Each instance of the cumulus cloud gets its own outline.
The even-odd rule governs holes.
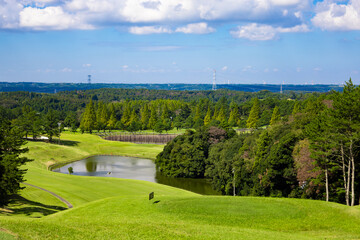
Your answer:
[[[350,0],[347,5],[343,4],[339,4],[335,2],[331,1],[326,1],[317,3],[315,12],[317,13],[312,20],[312,22],[315,26],[320,28],[324,30],[345,30],[343,31],[350,30],[360,30],[360,0]]]
[[[191,33],[206,33],[213,32],[214,29],[207,26],[211,21],[231,22],[235,21],[260,22],[276,22],[291,23],[293,26],[299,24],[299,20],[295,13],[299,13],[306,8],[310,0],[220,0],[128,0],[27,0],[0,0],[6,4],[0,4],[0,28],[28,28],[36,30],[88,29],[117,25],[123,26],[136,25],[148,25],[152,26],[159,25],[171,25],[180,32]],[[185,23],[190,25],[182,27]],[[196,26],[194,23],[198,22]]]
[[[270,25],[266,25],[262,24],[253,23],[243,26],[238,26],[236,30],[230,32],[233,37],[238,38],[243,38],[248,39],[254,41],[263,41],[272,40],[276,38],[279,32],[280,33],[301,32],[305,32],[309,31],[308,27],[305,24],[299,25],[292,27],[287,28],[279,27],[274,27]]]
[[[63,11],[62,7],[49,7],[41,9],[40,8],[26,7],[20,14],[19,19],[19,23],[20,27],[26,28],[30,28],[36,30],[53,30],[76,29],[93,29],[93,26],[83,23],[80,18],[67,13]]]
[[[0,28],[7,29],[19,28],[18,27],[18,17],[19,13],[23,8],[23,6],[19,3],[13,0],[0,0]]]
[[[197,23],[189,24],[184,27],[180,27],[176,29],[176,32],[181,32],[187,34],[206,34],[210,33],[215,32],[215,29],[211,27],[208,26],[207,23],[203,22],[199,23]]]
[[[170,33],[172,32],[169,28],[163,27],[149,26],[146,26],[142,27],[130,27],[129,30],[130,33],[139,35],[154,34],[166,33]]]

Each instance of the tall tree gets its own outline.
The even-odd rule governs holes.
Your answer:
[[[249,128],[253,129],[257,127],[257,122],[259,118],[260,110],[260,106],[258,98],[255,98],[253,101],[253,105],[250,111],[250,113],[247,122],[247,128]]]
[[[204,125],[207,126],[210,124],[211,120],[211,112],[210,105],[207,110],[207,112],[204,119]]]
[[[32,161],[25,157],[19,157],[24,153],[28,151],[28,149],[22,147],[25,143],[21,130],[16,127],[12,126],[4,110],[0,108],[0,206],[4,206],[9,202],[11,195],[15,194],[21,189],[20,183],[24,181],[23,176],[27,170],[21,167],[21,166],[30,161]]]
[[[51,142],[53,137],[55,136],[59,136],[60,134],[60,128],[58,124],[59,123],[59,119],[57,113],[53,109],[49,109],[48,113],[45,115],[43,121],[42,120],[43,126],[43,130],[49,139],[50,143]]]
[[[150,118],[149,121],[148,128],[154,130],[154,128],[157,122],[158,117],[157,116],[157,111],[155,105],[152,105],[151,108]]]
[[[148,104],[144,104],[141,109],[140,112],[141,117],[140,122],[141,120],[142,128],[143,130],[147,129],[149,121],[150,116],[149,111]]]
[[[80,127],[82,130],[83,131],[89,131],[90,133],[90,135],[95,128],[96,130],[96,114],[94,105],[91,99],[89,103],[89,104],[86,105],[85,112],[83,113],[80,125]]]
[[[231,110],[229,118],[229,122],[228,120],[230,126],[235,127],[233,126],[238,126],[240,122],[240,116],[238,106],[234,106]]]
[[[270,125],[273,125],[278,122],[281,118],[281,117],[278,106],[276,106],[273,111],[272,116],[270,121]]]

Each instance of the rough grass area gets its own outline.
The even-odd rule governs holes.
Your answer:
[[[28,239],[360,239],[360,210],[336,204],[317,201],[292,199],[236,197],[184,197],[156,196],[154,200],[150,201],[145,197],[138,197],[120,197],[104,199],[87,204],[39,219],[24,219],[20,221],[13,218],[0,219],[4,226],[14,232],[19,232],[20,237]]]

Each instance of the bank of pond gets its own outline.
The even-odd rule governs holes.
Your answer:
[[[212,189],[211,184],[205,179],[177,178],[166,177],[157,171],[155,163],[152,160],[139,158],[118,156],[106,156],[100,155],[98,156],[94,156],[53,168],[52,171],[67,174],[69,174],[69,168],[72,168],[72,175],[102,177],[111,177],[129,179],[141,180],[158,183],[183,189],[204,195],[220,195],[220,193]]]

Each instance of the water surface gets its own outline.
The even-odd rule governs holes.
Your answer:
[[[213,190],[210,184],[207,180],[203,179],[175,178],[170,178],[162,175],[156,171],[156,166],[152,160],[139,158],[115,156],[94,156],[82,160],[70,163],[55,169],[52,171],[69,174],[68,168],[73,167],[73,175],[89,176],[112,177],[141,180],[163,184],[187,190],[201,194],[210,195],[218,195],[219,193]]]

